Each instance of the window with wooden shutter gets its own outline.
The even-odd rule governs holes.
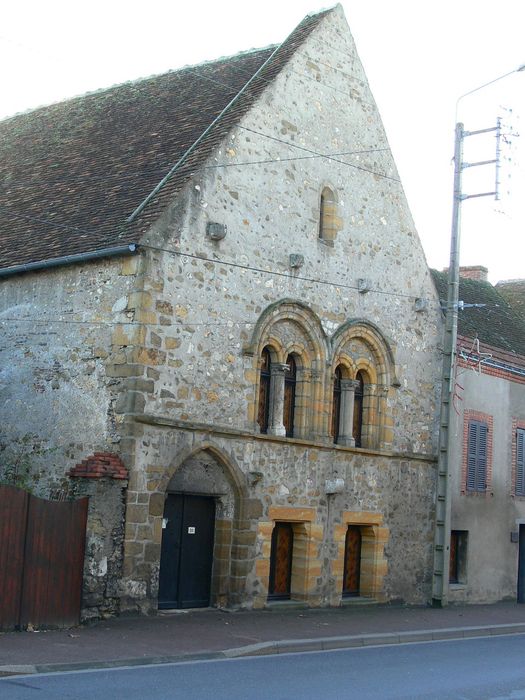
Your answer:
[[[467,472],[466,487],[467,491],[471,491],[482,492],[486,490],[487,468],[487,443],[488,427],[486,423],[475,420],[470,420],[468,424],[467,465]]]
[[[516,431],[516,462],[515,485],[515,494],[518,496],[525,496],[525,429],[518,428]]]

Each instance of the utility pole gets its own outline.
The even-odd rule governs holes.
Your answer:
[[[454,436],[451,428],[452,414],[452,403],[455,386],[455,360],[457,337],[459,298],[459,281],[460,221],[461,202],[465,199],[488,196],[499,198],[499,167],[501,126],[499,118],[496,126],[472,132],[464,132],[463,123],[457,122],[455,130],[453,204],[450,255],[448,274],[447,299],[443,348],[438,456],[438,466],[436,496],[436,517],[434,537],[434,550],[432,584],[432,606],[443,607],[448,604],[450,549],[451,497],[450,481],[451,477],[451,468],[458,466],[450,464]],[[496,131],[496,159],[470,163],[463,163],[463,138]],[[494,164],[496,170],[495,191],[466,195],[462,193],[462,173],[465,168],[490,165]],[[456,104],[456,110],[461,99],[516,72],[525,71],[525,63],[518,68],[476,88],[460,96]]]
[[[457,334],[457,323],[459,292],[459,246],[463,134],[463,124],[457,122],[455,132],[454,165],[454,184],[450,258],[448,273],[447,300],[442,367],[441,394],[436,499],[436,519],[434,541],[434,559],[432,583],[432,605],[441,607],[447,605],[448,598],[451,500],[450,495],[450,468],[449,461],[451,434],[450,428],[451,410],[454,387],[454,356]]]

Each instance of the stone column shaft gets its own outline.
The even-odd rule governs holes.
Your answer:
[[[288,369],[288,365],[283,363],[271,363],[270,392],[270,397],[268,434],[272,435],[285,436],[286,432],[283,420],[284,406],[285,373]]]
[[[345,379],[341,379],[341,402],[340,407],[339,430],[338,444],[349,446],[355,446],[355,440],[353,436],[353,426],[355,395],[355,391],[360,385],[359,380]]]

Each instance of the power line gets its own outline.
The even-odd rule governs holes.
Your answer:
[[[343,283],[337,283],[329,281],[297,275],[292,275],[288,273],[272,270],[268,270],[238,263],[223,260],[214,258],[208,258],[194,254],[186,253],[172,249],[165,248],[148,244],[139,244],[140,247],[167,253],[186,258],[200,260],[205,262],[227,266],[242,269],[253,272],[272,275],[289,279],[293,281],[304,281],[331,287],[357,291],[359,287],[355,285],[351,285]],[[390,292],[377,289],[370,289],[369,291],[377,294],[414,300],[419,297],[412,295],[395,292]]]
[[[284,140],[256,130],[241,126],[237,123],[236,128],[245,129],[253,133],[286,145],[293,148],[294,147],[306,152],[311,153],[319,157],[323,157],[334,162],[346,165],[351,168],[372,174],[375,176],[399,183],[401,183],[400,179],[377,172],[367,168],[343,161],[334,158],[325,154],[313,150]],[[230,92],[234,92],[236,90],[226,84],[211,78],[197,74],[197,77],[207,80],[230,90]],[[264,78],[260,78],[259,79],[264,80]]]
[[[123,320],[106,321],[93,319],[85,320],[54,318],[42,318],[22,317],[18,318],[14,317],[0,317],[0,323],[12,323],[23,322],[34,323],[44,325],[52,325],[56,323],[76,325],[105,326],[114,327],[114,326],[151,327],[157,328],[163,324],[157,323],[151,323]],[[163,328],[168,329],[174,326],[179,327],[224,327],[256,325],[256,321],[230,321],[218,323],[207,322],[188,322],[180,320],[170,326],[162,326]],[[77,313],[79,312],[62,312],[61,315]]]
[[[290,147],[298,149],[327,159],[334,162],[345,165],[351,168],[356,169],[393,182],[401,183],[400,179],[377,172],[364,167],[349,163],[327,155],[299,145],[294,143],[288,142],[282,139],[258,131],[250,128],[239,125],[237,125],[236,128],[250,132],[281,143]]]
[[[288,67],[288,71],[325,88],[333,90],[342,94],[354,100],[355,96],[344,90],[328,84],[309,75]],[[251,75],[251,72],[239,66],[229,66],[233,72],[242,73],[246,75]],[[201,79],[220,85],[227,85],[214,79],[202,74],[197,74]],[[350,78],[359,82],[364,86],[369,87],[368,84],[356,76],[339,71]],[[339,70],[331,66],[315,59],[314,59],[307,55],[310,60],[333,69],[335,71]],[[275,79],[270,79],[259,76],[259,80],[271,84],[273,83]],[[373,107],[373,103],[362,100],[360,101]]]
[[[274,270],[267,270],[263,268],[258,268],[229,261],[201,256],[139,242],[138,247],[164,252],[181,257],[200,260],[206,262],[243,269],[254,272],[273,275],[286,278],[291,280],[304,281],[344,289],[359,290],[358,286],[339,283],[282,272]],[[21,214],[13,214],[17,217],[53,226],[59,225],[61,228],[83,232],[91,236],[96,236],[95,232],[86,231],[76,227],[72,227],[47,220]],[[395,292],[390,292],[377,289],[371,289],[368,291],[384,295],[409,299],[421,298],[411,294],[406,294]],[[4,207],[0,206],[0,210],[9,211]]]
[[[269,164],[273,164],[307,160],[323,157],[328,157],[355,155],[362,155],[371,153],[391,151],[389,148],[375,148],[347,151],[343,151],[320,155],[310,155],[281,158],[273,158],[251,161],[221,163],[206,165],[201,168],[203,170]],[[156,175],[164,172],[171,167],[174,163],[168,163],[154,170],[137,170],[129,174],[118,174],[118,181],[136,178],[139,175]],[[76,182],[82,182],[94,180],[99,180],[107,182],[109,176],[83,175],[73,176],[69,176],[62,178],[56,180],[53,184],[60,184]],[[36,179],[41,180],[42,176],[40,175],[36,178],[11,180],[5,185],[6,189],[10,189],[13,185],[21,187],[32,183]]]

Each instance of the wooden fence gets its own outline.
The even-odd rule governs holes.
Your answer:
[[[16,487],[0,485],[0,631],[24,628],[65,627],[73,626],[79,622],[84,559],[88,498],[71,501],[50,501],[36,497]]]

